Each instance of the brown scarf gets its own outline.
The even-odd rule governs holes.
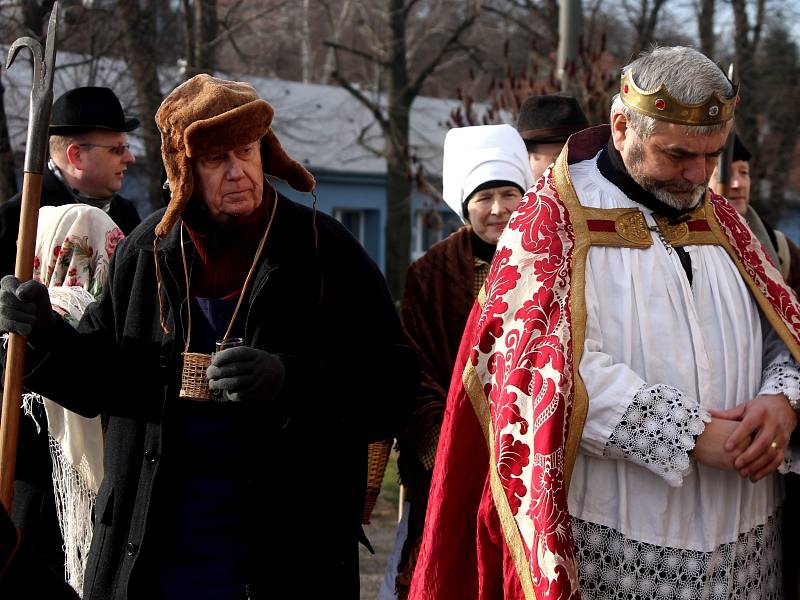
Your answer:
[[[213,221],[202,203],[193,199],[183,216],[187,231],[195,247],[196,254],[190,265],[191,285],[191,296],[210,298],[224,298],[234,295],[240,291],[256,251],[272,206],[272,189],[265,184],[262,202],[252,215],[244,221],[223,227]]]

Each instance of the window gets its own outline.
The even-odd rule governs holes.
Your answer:
[[[437,242],[444,239],[464,225],[457,215],[450,211],[429,210],[417,210],[415,222],[414,243],[412,247],[412,260],[419,258],[431,246]]]
[[[334,209],[333,216],[345,226],[350,232],[362,245],[366,245],[365,226],[365,211],[357,209]]]

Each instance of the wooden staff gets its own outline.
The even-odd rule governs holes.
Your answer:
[[[42,182],[48,138],[48,131],[53,95],[53,73],[55,65],[58,2],[55,2],[51,11],[44,50],[39,41],[27,36],[18,39],[10,46],[6,67],[10,68],[20,50],[26,46],[32,53],[34,69],[30,103],[19,230],[18,234],[15,276],[21,281],[31,280],[32,274]],[[0,419],[0,499],[7,512],[11,511],[23,381],[26,338],[12,332],[9,337],[6,359],[2,408]]]

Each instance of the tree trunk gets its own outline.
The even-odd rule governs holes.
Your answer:
[[[160,0],[146,0],[145,5],[141,8],[138,0],[119,0],[118,5],[125,24],[124,40],[129,67],[136,89],[139,113],[148,117],[141,119],[139,132],[145,143],[146,172],[148,176],[148,200],[152,211],[162,206],[160,178],[161,170],[160,135],[153,117],[160,105],[162,97],[158,78],[156,41],[158,37],[154,3]]]
[[[551,32],[551,38],[549,41],[551,46],[557,46],[559,42],[557,34],[559,30],[559,19],[560,17],[559,4],[558,0],[544,0],[542,3],[542,11],[544,15],[544,19],[547,24],[547,31]]]
[[[754,179],[759,179],[763,169],[759,162],[759,153],[758,130],[755,108],[757,104],[755,94],[756,89],[755,58],[755,50],[750,40],[750,29],[747,12],[746,0],[731,0],[734,14],[735,32],[734,36],[735,52],[735,68],[740,86],[741,101],[736,109],[736,128],[738,134],[753,155],[752,166]],[[752,201],[757,204],[760,200],[758,186],[752,186],[751,191]]]
[[[4,104],[4,87],[0,79],[0,202],[6,201],[18,191],[17,186],[14,156],[13,151],[11,147]]]
[[[182,18],[184,41],[184,58],[186,62],[185,77],[187,79],[191,78],[196,72],[196,55],[195,44],[196,42],[195,29],[191,0],[182,0],[183,11]]]
[[[561,91],[577,97],[579,96],[579,83],[574,80],[574,68],[577,60],[579,38],[583,29],[583,23],[582,4],[581,0],[562,0],[560,5],[559,22],[559,35],[557,69],[558,76],[561,81]]]
[[[210,42],[216,39],[219,27],[217,7],[217,0],[182,0],[183,11],[184,49],[184,57],[186,61],[185,77],[187,80],[198,74],[212,72],[216,66],[214,45]]]
[[[300,44],[301,46],[301,79],[303,83],[307,83],[311,82],[312,64],[311,46],[310,15],[310,8],[309,4],[310,0],[302,0]]]
[[[405,280],[405,275],[409,264],[411,225],[411,198],[412,188],[411,179],[408,174],[408,161],[407,156],[396,156],[392,154],[387,159],[387,220],[385,233],[386,237],[386,276],[388,287],[393,298],[398,300],[402,297]]]
[[[698,15],[698,30],[701,48],[701,52],[713,60],[715,48],[715,39],[713,30],[715,7],[716,0],[700,0],[700,9]]]
[[[381,27],[379,32],[372,31],[375,40],[381,40],[366,51],[355,48],[340,47],[338,43],[328,44],[340,51],[346,51],[366,61],[366,67],[376,72],[381,84],[386,84],[385,105],[365,94],[342,75],[337,52],[332,53],[338,68],[332,73],[335,79],[373,114],[382,131],[384,144],[381,154],[386,159],[387,171],[386,276],[389,289],[394,299],[399,300],[402,296],[410,254],[411,216],[410,211],[413,182],[410,154],[410,107],[428,78],[442,63],[450,51],[458,46],[460,36],[473,25],[481,5],[475,3],[463,19],[456,23],[450,35],[435,49],[430,49],[421,60],[409,60],[407,44],[409,12],[414,8],[414,3],[401,0],[384,0],[379,10]],[[416,71],[412,78],[409,71],[412,66]]]
[[[653,5],[650,10],[648,0],[642,0],[641,5],[641,12],[638,17],[636,27],[638,35],[633,47],[632,56],[638,55],[643,50],[650,46],[655,38],[655,32],[658,22],[659,13],[665,0],[654,0]]]
[[[41,40],[46,32],[47,22],[55,0],[45,0],[39,2],[29,1],[22,3],[23,19],[26,28]]]
[[[411,232],[410,221],[411,181],[409,169],[409,153],[410,107],[414,98],[410,91],[406,54],[406,20],[403,0],[386,0],[389,19],[388,127],[385,132],[385,150],[387,162],[387,215],[386,236],[387,260],[386,269],[387,281],[392,297],[398,300],[402,297],[406,271],[409,264],[410,236]]]
[[[195,35],[194,48],[196,55],[194,63],[196,70],[194,74],[213,71],[216,65],[214,48],[211,43],[216,37],[218,31],[217,0],[194,0],[194,14],[195,24],[194,29]]]

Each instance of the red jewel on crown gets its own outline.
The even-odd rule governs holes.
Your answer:
[[[623,87],[623,92],[624,94],[628,94],[629,90],[629,88],[628,84],[625,84]]]
[[[657,98],[654,103],[655,107],[659,110],[664,110],[666,107],[666,103],[664,99],[660,98]]]

